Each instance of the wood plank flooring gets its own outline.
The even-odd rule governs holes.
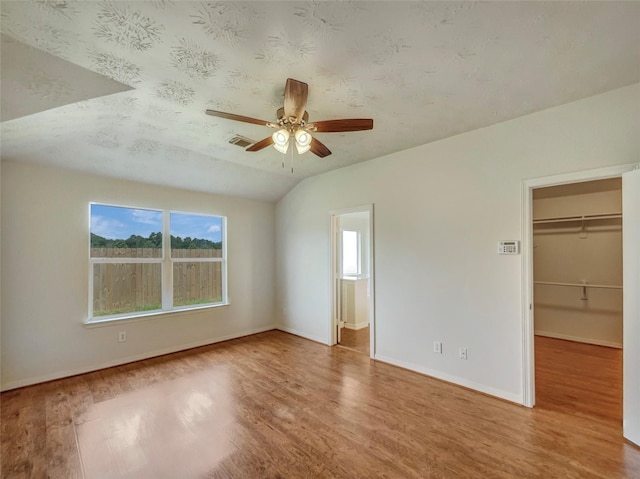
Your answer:
[[[345,328],[342,329],[340,346],[346,347],[366,355],[370,357],[370,330],[368,325],[368,327],[357,330],[353,330]]]
[[[25,478],[134,478],[138,479],[253,478],[545,478],[640,478],[640,450],[622,439],[618,420],[543,408],[529,409],[369,359],[364,355],[342,348],[332,348],[277,331],[273,331],[223,343],[8,392],[1,394],[1,425],[2,477],[6,479]]]
[[[586,416],[594,416],[613,420],[622,427],[622,350],[614,348],[544,337],[535,336],[535,345],[536,407],[568,414]]]

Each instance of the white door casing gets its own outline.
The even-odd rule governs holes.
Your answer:
[[[368,310],[370,338],[370,357],[374,359],[375,351],[375,278],[374,251],[374,208],[372,204],[350,208],[330,211],[331,227],[331,301],[330,340],[329,344],[333,345],[340,342],[339,336],[341,307],[340,303],[341,285],[340,279],[342,275],[342,237],[340,223],[340,216],[355,213],[367,213],[368,222],[368,245],[369,283]]]
[[[533,284],[533,262],[532,191],[536,188],[618,177],[623,177],[623,203],[626,195],[637,195],[640,188],[637,183],[627,177],[630,172],[637,176],[636,170],[640,165],[636,164],[626,164],[522,181],[522,319],[522,404],[532,408],[535,404],[535,380]],[[623,395],[636,402],[623,410],[623,421],[626,421],[627,413],[631,411],[628,407],[636,408],[636,433],[640,435],[640,415],[638,411],[640,407],[640,377],[632,378],[632,383],[627,384],[628,376],[632,375],[634,366],[630,361],[634,359],[635,365],[640,364],[640,315],[637,302],[635,304],[635,337],[631,338],[627,323],[633,317],[633,313],[627,311],[627,307],[623,306],[623,348],[624,360]],[[636,297],[640,295],[639,282],[640,260],[637,255],[634,260],[623,244],[623,274],[633,274],[631,265],[635,264],[636,289],[623,278],[623,295],[626,301],[631,294]],[[640,210],[636,196],[635,217],[632,210],[628,216],[623,204],[623,231],[635,222],[635,228],[640,228]],[[640,240],[636,239],[635,253],[638,254]],[[637,380],[634,394],[632,384]],[[632,196],[628,196],[627,202],[632,202]],[[630,395],[627,393],[628,386]]]
[[[635,170],[622,174],[623,219],[623,358],[623,437],[640,446],[640,168]]]

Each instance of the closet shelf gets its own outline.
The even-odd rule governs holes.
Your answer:
[[[572,287],[581,287],[581,295],[580,299],[584,301],[588,300],[587,293],[587,288],[612,289],[617,289],[621,290],[624,288],[622,286],[612,285],[608,285],[590,284],[586,282],[578,283],[549,282],[546,281],[534,281],[534,286],[535,284],[542,285],[563,286]]]
[[[575,287],[588,288],[616,289],[623,289],[623,286],[611,285],[604,285],[584,283],[568,283],[558,282],[538,281],[534,281],[534,284],[546,285],[561,286]]]
[[[587,221],[592,220],[611,219],[622,218],[622,213],[610,213],[608,214],[603,214],[587,215],[577,216],[557,217],[534,219],[532,224],[540,224],[551,223],[566,222]]]

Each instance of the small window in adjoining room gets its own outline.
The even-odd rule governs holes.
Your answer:
[[[96,204],[90,204],[90,281],[89,322],[94,322],[223,304],[226,304],[226,266],[224,245],[225,217]]]
[[[356,276],[361,273],[360,248],[360,236],[358,231],[342,230],[342,276]]]

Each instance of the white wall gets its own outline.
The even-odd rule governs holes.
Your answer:
[[[640,83],[621,89],[332,172],[303,181],[278,203],[276,210],[278,315],[279,327],[325,343],[330,342],[330,224],[328,211],[371,203],[375,205],[376,358],[522,403],[522,359],[521,256],[497,256],[495,243],[502,239],[521,239],[521,180],[618,164],[634,163],[640,160]],[[432,353],[432,341],[443,340],[443,355]],[[468,347],[468,361],[458,359],[457,351],[460,346]]]
[[[2,250],[1,288],[4,295],[2,303],[2,385],[5,389],[72,374],[272,328],[274,324],[275,279],[274,238],[275,208],[273,204],[136,183],[51,168],[8,162],[2,162],[1,206]],[[95,327],[84,326],[88,308],[88,205],[89,201],[228,216],[228,277],[230,306],[158,316],[153,319]],[[118,343],[116,333],[121,330],[127,330],[127,342]]]

